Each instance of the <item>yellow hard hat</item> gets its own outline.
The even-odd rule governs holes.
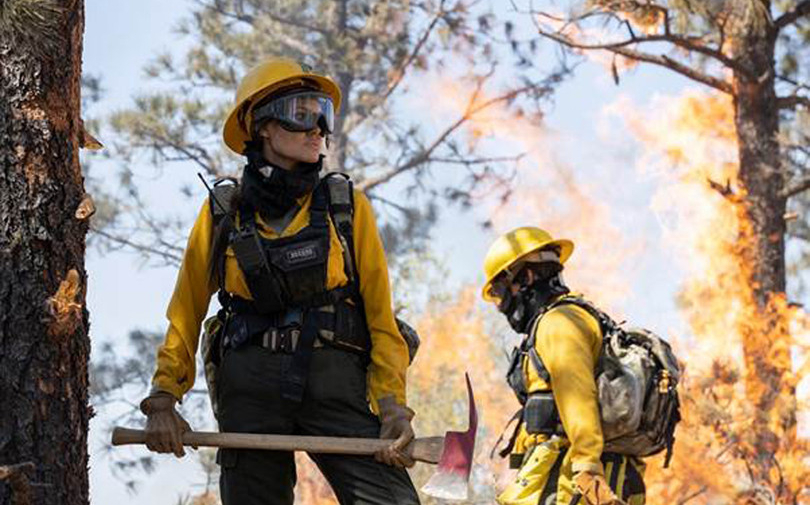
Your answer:
[[[229,113],[223,129],[223,136],[225,144],[233,151],[238,154],[242,154],[245,148],[245,142],[251,139],[249,118],[249,113],[252,107],[273,92],[283,88],[294,87],[297,83],[304,87],[310,87],[314,85],[331,98],[335,112],[339,110],[341,99],[340,87],[329,77],[312,72],[309,67],[290,59],[282,58],[272,58],[252,68],[242,79],[237,90],[234,105]]]
[[[482,291],[482,298],[487,301],[496,301],[490,292],[493,280],[502,272],[530,253],[551,246],[559,247],[560,251],[559,261],[563,265],[573,252],[574,244],[570,240],[564,239],[554,240],[548,232],[535,227],[521,227],[504,234],[495,241],[487,252],[484,262],[484,270],[487,279]]]

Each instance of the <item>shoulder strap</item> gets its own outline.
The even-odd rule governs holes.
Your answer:
[[[348,175],[341,173],[330,173],[323,178],[328,188],[329,212],[335,225],[338,236],[344,251],[344,266],[349,282],[359,287],[353,239],[353,216],[354,208],[353,185]]]
[[[553,308],[568,304],[577,306],[589,313],[599,324],[604,336],[609,331],[619,325],[609,316],[590,302],[583,298],[578,296],[564,296],[549,306],[546,312],[550,311]]]
[[[530,327],[530,331],[525,342],[526,347],[525,351],[530,359],[530,363],[541,378],[548,383],[550,383],[550,375],[535,347],[536,339],[536,331],[543,316],[555,308],[568,304],[577,306],[585,310],[596,319],[604,335],[609,330],[617,325],[610,317],[592,304],[583,298],[575,296],[564,296],[551,304],[544,310],[536,316]]]
[[[535,344],[536,342],[536,331],[542,317],[547,311],[547,310],[538,314],[534,319],[530,327],[529,333],[524,341],[525,348],[524,351],[529,358],[529,363],[533,366],[539,377],[543,379],[546,383],[550,383],[551,378],[549,373],[536,350]]]
[[[225,177],[215,181],[213,188],[209,195],[209,208],[212,218],[213,237],[219,237],[215,240],[227,241],[228,231],[219,229],[224,226],[222,220],[227,216],[231,216],[232,224],[235,220],[233,205],[233,200],[239,189],[238,180],[230,177]],[[228,293],[224,290],[225,274],[225,250],[228,244],[219,244],[223,248],[221,256],[218,259],[218,264],[214,266],[219,286],[218,298],[221,305],[224,307],[228,304]],[[212,244],[213,249],[217,247],[217,244]]]

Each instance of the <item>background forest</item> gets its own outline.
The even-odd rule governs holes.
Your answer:
[[[687,369],[680,391],[683,416],[670,469],[662,469],[662,457],[648,460],[648,504],[810,504],[810,415],[808,285],[810,227],[810,0],[613,0],[510,2],[471,0],[193,0],[122,2],[87,0],[82,103],[85,129],[101,143],[82,152],[82,172],[96,212],[89,221],[87,260],[91,350],[89,396],[96,415],[89,427],[90,498],[97,503],[217,504],[217,468],[211,451],[193,452],[181,462],[143,450],[108,447],[111,426],[144,424],[136,405],[149,389],[155,350],[165,331],[164,314],[191,224],[206,195],[197,173],[208,179],[237,174],[243,161],[228,153],[220,139],[221,124],[241,74],[269,53],[301,59],[337,79],[345,96],[328,159],[330,169],[347,171],[373,202],[391,267],[396,311],[418,329],[424,343],[409,373],[409,396],[419,436],[465,428],[464,371],[471,374],[482,419],[469,503],[489,503],[511,473],[489,452],[517,405],[504,380],[507,353],[517,340],[493,308],[479,301],[483,254],[497,234],[532,223],[577,243],[566,273],[568,284],[629,323],[654,329],[671,340]],[[299,455],[299,504],[336,503],[330,490],[306,456]],[[201,376],[181,408],[195,429],[215,429]],[[418,488],[428,479],[431,469],[420,464],[411,472]]]

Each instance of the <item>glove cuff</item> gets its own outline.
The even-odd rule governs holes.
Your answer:
[[[163,392],[154,392],[142,400],[139,406],[142,413],[148,416],[156,412],[173,410],[177,400],[171,393]]]
[[[379,412],[379,417],[382,422],[400,419],[406,419],[411,422],[416,413],[410,408],[405,405],[398,404],[393,396],[388,396],[378,400]]]

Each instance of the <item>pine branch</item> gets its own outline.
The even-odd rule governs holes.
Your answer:
[[[805,84],[798,81],[789,77],[781,75],[776,75],[776,79],[787,83],[797,88],[797,89],[801,89],[810,90],[810,85]]]
[[[777,107],[780,109],[789,109],[793,110],[800,106],[810,109],[810,98],[804,96],[796,95],[792,95],[784,97],[777,97]]]
[[[601,46],[591,46],[579,43],[561,34],[545,31],[540,29],[539,34],[544,37],[549,38],[569,48],[586,50],[603,49],[618,54],[636,61],[640,61],[657,65],[667,68],[698,82],[700,82],[725,93],[734,95],[734,90],[732,84],[722,79],[701,72],[666,55],[656,55],[635,50],[620,46],[605,45]]]
[[[359,185],[359,189],[367,192],[376,187],[383,184],[404,173],[430,162],[433,158],[433,154],[440,146],[446,142],[449,136],[480,112],[496,104],[510,101],[519,95],[537,88],[537,85],[526,86],[509,92],[476,105],[475,101],[481,90],[482,79],[472,95],[465,111],[457,120],[446,128],[431,145],[412,156],[402,164],[377,177],[368,179]]]
[[[158,249],[147,245],[134,242],[129,239],[110,233],[98,228],[91,227],[90,231],[101,236],[110,241],[148,255],[155,255],[164,259],[167,265],[179,266],[182,261],[182,249],[178,249],[180,254],[175,254],[166,250]]]
[[[384,103],[397,88],[404,78],[408,69],[416,59],[432,33],[435,27],[445,14],[444,7],[446,0],[441,0],[438,11],[422,34],[409,55],[403,61],[394,72],[394,79],[388,85],[387,89],[377,101],[378,105]],[[370,112],[358,118],[353,124],[344,126],[344,135],[355,129],[367,119],[371,116]]]
[[[231,12],[225,9],[219,2],[215,2],[213,5],[203,0],[196,0],[195,3],[199,4],[202,8],[207,8],[225,17],[253,26],[255,20],[255,16],[245,13],[242,5],[237,5],[236,12]],[[330,34],[327,29],[292,18],[278,15],[265,9],[262,14],[279,23],[303,29],[308,31],[320,33],[326,35]]]
[[[595,44],[583,44],[566,37],[569,42],[576,43],[578,49],[589,50],[622,48],[627,46],[652,42],[667,42],[680,48],[712,58],[726,67],[739,73],[751,76],[749,71],[734,59],[722,52],[725,36],[723,28],[718,26],[722,37],[717,48],[712,48],[702,43],[701,37],[691,37],[675,33],[671,29],[669,9],[658,5],[645,4],[645,8],[659,12],[662,16],[664,33],[651,35],[638,36],[632,28],[632,24],[628,20],[619,18],[615,13],[598,9],[592,10],[571,19],[562,19],[544,12],[531,12],[564,24],[555,34],[560,36],[568,26],[575,25],[591,17],[606,17],[614,20],[626,27],[629,38],[625,40],[613,43]],[[552,33],[543,29],[539,22],[535,18],[535,25],[540,35],[548,37]]]
[[[785,198],[789,198],[797,195],[809,189],[810,189],[810,176],[806,176],[797,180],[796,180],[791,183],[781,192],[781,196]]]
[[[810,0],[804,0],[798,4],[795,8],[787,12],[778,18],[774,23],[774,28],[778,31],[792,24],[800,18],[806,16],[810,16]]]
[[[710,48],[697,42],[697,39],[668,33],[655,35],[637,36],[627,24],[630,34],[630,38],[622,41],[609,43],[595,44],[589,44],[577,43],[567,38],[569,46],[584,50],[610,50],[622,48],[629,46],[655,42],[667,42],[686,50],[695,52],[714,59],[731,69],[741,72],[747,72],[747,70],[733,59],[727,56],[718,50]],[[545,30],[540,30],[540,35],[559,41],[559,38],[552,37],[551,35],[559,35]]]
[[[389,85],[383,96],[383,101],[389,97],[402,81],[406,71],[416,58],[437,24],[443,17],[445,13],[444,8],[446,0],[441,0],[438,7],[438,11],[415,45],[413,50],[406,60],[395,70],[395,78]]]

